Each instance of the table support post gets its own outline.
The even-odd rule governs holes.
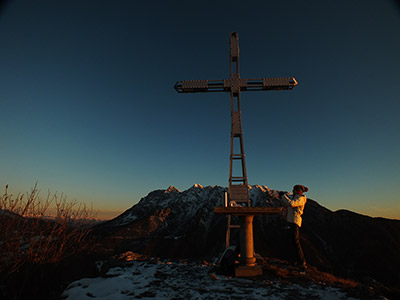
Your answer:
[[[250,277],[262,275],[262,268],[256,265],[256,259],[254,256],[253,226],[254,215],[245,215],[240,217],[240,236],[241,258],[241,263],[235,270],[235,277]]]
[[[244,265],[249,266],[254,266],[256,260],[254,256],[254,252],[253,231],[253,222],[254,216],[252,215],[240,216],[240,234],[241,256],[241,260]]]

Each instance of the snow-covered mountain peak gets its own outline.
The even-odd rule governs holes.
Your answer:
[[[158,214],[164,214],[168,208],[168,219],[174,222],[186,220],[184,221],[190,223],[195,219],[209,221],[214,217],[213,208],[216,206],[222,206],[223,202],[224,194],[228,189],[224,187],[216,186],[209,186],[205,187],[199,184],[194,184],[191,188],[181,191],[171,185],[167,190],[158,190],[151,192],[145,197],[141,199],[139,203],[126,211],[111,222],[115,226],[132,222],[145,218],[149,215]],[[266,186],[259,185],[249,186],[249,190],[252,206],[258,207],[271,206],[279,206],[277,199],[277,191],[272,190]]]
[[[264,185],[259,185],[255,184],[257,185],[250,186],[250,190],[254,190],[253,191],[258,189],[259,190],[262,192],[267,193],[265,192],[270,192],[271,190],[270,188]]]
[[[193,185],[192,188],[196,188],[203,189],[205,188],[200,184],[197,183]]]
[[[172,185],[170,185],[167,190],[166,189],[164,193],[178,192],[180,193],[181,191]]]

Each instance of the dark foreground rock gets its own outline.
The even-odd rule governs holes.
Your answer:
[[[31,299],[52,300],[60,299],[60,295],[69,283],[84,277],[94,277],[100,274],[96,265],[96,256],[92,253],[80,253],[79,255],[75,255],[65,259],[58,263],[36,264],[27,264],[20,268],[20,270],[11,274],[3,273],[0,274],[0,299],[15,300]]]

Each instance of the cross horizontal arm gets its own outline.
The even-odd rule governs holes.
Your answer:
[[[294,77],[291,77],[287,78],[272,78],[250,79],[246,79],[246,84],[244,85],[240,84],[240,89],[243,91],[248,91],[271,90],[290,90],[294,88],[297,84],[297,82]]]
[[[233,76],[232,78],[223,80],[196,80],[178,81],[174,87],[178,93],[186,93],[209,92],[228,92],[232,90],[236,92],[240,89],[242,91],[276,90],[286,90],[293,89],[297,85],[297,81],[293,77],[285,78],[271,78],[249,79],[243,79]]]
[[[224,88],[224,80],[187,80],[185,81],[179,81],[174,85],[175,90],[179,93],[186,93],[207,92],[218,92],[229,91],[229,88],[227,89]]]

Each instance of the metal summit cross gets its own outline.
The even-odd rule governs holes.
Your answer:
[[[230,92],[231,104],[231,136],[230,159],[229,184],[229,200],[238,203],[243,203],[251,208],[251,204],[248,189],[248,183],[245,159],[241,118],[240,95],[242,91],[282,90],[289,90],[294,88],[297,84],[296,80],[292,77],[288,78],[272,78],[244,79],[240,78],[239,69],[239,41],[237,32],[230,33],[230,78],[222,80],[196,80],[178,81],[174,87],[178,93],[216,92]],[[233,160],[239,160],[241,168],[241,176],[233,176]],[[237,138],[239,141],[240,149],[240,153],[234,153],[234,145]]]
[[[228,192],[229,198],[228,207],[215,207],[214,212],[218,214],[224,214],[228,215],[228,222],[226,238],[226,245],[229,246],[230,240],[230,228],[240,228],[241,265],[235,269],[236,276],[254,276],[261,275],[262,271],[255,263],[253,239],[253,219],[255,215],[280,213],[282,209],[270,207],[251,207],[248,185],[243,139],[243,134],[241,120],[241,116],[240,95],[241,91],[282,90],[289,90],[294,88],[297,84],[296,80],[292,77],[288,78],[274,78],[244,79],[240,78],[239,69],[239,48],[238,35],[235,31],[230,34],[230,78],[221,80],[198,80],[178,81],[174,87],[178,93],[217,92],[230,92],[231,104],[231,136],[230,159],[229,184]],[[233,176],[233,162],[238,160],[241,164],[238,165],[241,172],[234,174],[239,176]],[[240,221],[240,225],[231,225],[231,216],[238,216]],[[240,153],[234,153],[237,147],[234,147],[235,141],[239,142]]]

